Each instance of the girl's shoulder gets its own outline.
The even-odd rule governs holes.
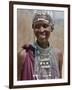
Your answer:
[[[19,51],[18,54],[19,57],[24,58],[25,55],[26,57],[26,54],[29,50],[34,52],[34,50],[35,50],[33,45],[31,44],[24,44]]]
[[[51,51],[52,55],[56,56],[58,58],[59,62],[63,62],[63,53],[60,49],[56,48],[52,48]]]
[[[53,52],[58,55],[62,55],[64,53],[58,48],[51,48],[52,52]]]

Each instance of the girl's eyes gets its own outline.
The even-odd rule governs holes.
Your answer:
[[[46,28],[50,25],[46,24],[39,24],[34,26],[36,29],[40,29],[41,25],[43,28]]]
[[[43,28],[46,28],[50,25],[47,24],[43,24]]]

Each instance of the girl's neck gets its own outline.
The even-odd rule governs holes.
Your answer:
[[[40,47],[44,49],[49,47],[49,42],[45,42],[47,43],[37,41],[37,43]]]

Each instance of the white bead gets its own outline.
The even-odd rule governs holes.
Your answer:
[[[47,65],[50,63],[46,62]]]
[[[42,65],[42,62],[40,62],[40,65]]]
[[[42,63],[45,65],[45,62]]]

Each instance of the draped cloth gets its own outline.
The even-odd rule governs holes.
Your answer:
[[[25,60],[24,61],[23,68],[21,74],[21,80],[33,80],[34,78],[33,79],[34,66],[34,54],[33,56],[34,52],[34,49],[31,45],[27,46],[23,45],[25,46],[22,48],[26,49],[26,56],[24,58]]]

